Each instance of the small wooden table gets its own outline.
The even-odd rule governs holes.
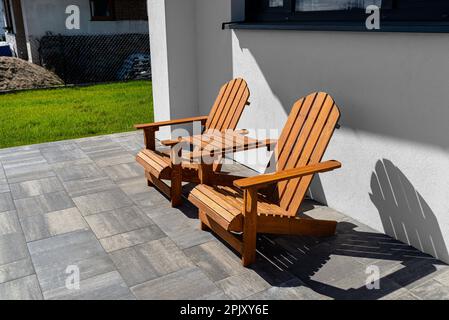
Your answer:
[[[252,138],[246,136],[242,130],[229,130],[222,132],[215,130],[210,130],[200,135],[196,135],[182,138],[178,140],[180,144],[190,144],[194,150],[186,155],[189,161],[194,162],[199,164],[199,179],[202,184],[211,184],[219,182],[222,174],[214,172],[213,165],[227,154],[243,151],[266,147],[270,150],[278,141],[269,139],[263,140],[259,140]]]

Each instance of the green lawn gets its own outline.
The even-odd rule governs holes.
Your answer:
[[[133,81],[132,82],[96,85],[91,86],[45,90],[36,90],[0,95],[0,148],[32,144],[129,131],[133,130],[133,124],[153,121],[153,110],[152,87],[151,81]]]

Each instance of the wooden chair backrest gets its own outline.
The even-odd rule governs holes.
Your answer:
[[[235,130],[245,107],[247,105],[250,94],[247,83],[244,79],[238,78],[239,79],[234,79],[222,86],[215,102],[209,115],[209,117],[205,125],[205,130],[215,130],[224,131],[228,129]]]
[[[294,105],[279,139],[276,149],[277,171],[301,167],[311,164],[320,163],[340,118],[340,112],[333,99],[330,95],[322,92],[317,92],[297,101]],[[277,188],[279,204],[283,209],[287,211],[289,216],[294,216],[296,215],[310,185],[314,176],[307,176],[300,178],[278,183]]]

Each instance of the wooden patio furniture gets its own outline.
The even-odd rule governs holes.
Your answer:
[[[318,236],[332,236],[335,232],[337,223],[333,221],[317,220],[298,215],[298,211],[315,174],[329,171],[342,167],[338,161],[321,161],[330,140],[337,125],[340,115],[339,109],[330,95],[321,92],[309,95],[295,103],[275,148],[276,164],[276,172],[252,177],[235,180],[220,186],[215,179],[206,179],[189,193],[189,201],[198,207],[202,230],[212,230],[242,255],[243,266],[251,265],[256,259],[256,233],[291,234]],[[209,173],[213,170],[209,167]]]
[[[250,94],[247,83],[244,79],[238,78],[231,81],[223,85],[220,90],[215,102],[209,115],[168,121],[136,125],[135,128],[144,131],[145,148],[136,157],[137,162],[144,167],[149,186],[154,186],[170,198],[172,206],[175,207],[182,203],[182,182],[188,182],[199,183],[198,170],[198,165],[189,161],[182,161],[180,164],[173,161],[174,156],[173,151],[179,153],[179,147],[181,139],[161,141],[162,145],[170,148],[169,152],[160,151],[156,150],[155,134],[161,127],[177,125],[189,123],[200,122],[204,132],[213,130],[221,132],[230,129],[236,128],[244,109],[249,103],[248,101]],[[213,170],[217,172],[221,171],[221,159],[217,159],[213,166]],[[169,185],[163,180],[171,180]]]

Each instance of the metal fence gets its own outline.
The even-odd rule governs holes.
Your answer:
[[[74,36],[48,35],[36,40],[35,47],[38,51],[34,53],[43,67],[54,72],[67,84],[95,83],[141,79],[151,79],[151,70],[149,34],[116,34],[112,35],[78,35]]]

